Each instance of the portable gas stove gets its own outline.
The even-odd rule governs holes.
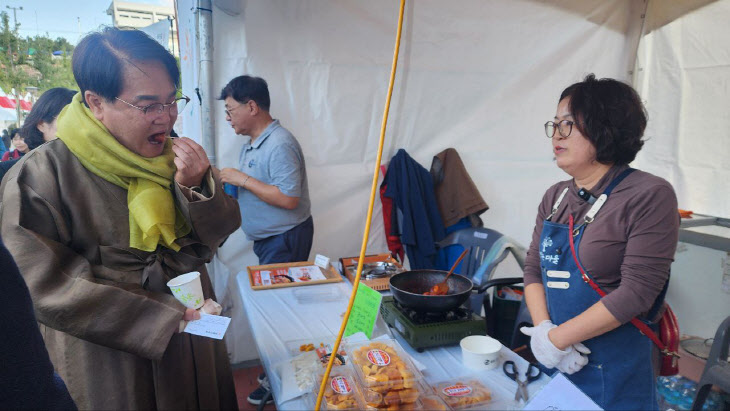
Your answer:
[[[415,349],[420,352],[429,347],[448,345],[457,343],[463,338],[470,335],[486,335],[486,323],[485,319],[475,314],[469,309],[463,306],[444,313],[421,313],[402,306],[391,296],[384,296],[380,309],[381,314],[386,323],[393,328]]]

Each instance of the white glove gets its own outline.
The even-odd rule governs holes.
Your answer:
[[[551,341],[548,336],[549,330],[558,327],[549,320],[545,320],[535,327],[521,327],[520,330],[522,333],[531,337],[530,346],[533,353],[536,359],[547,368],[555,368],[569,353],[573,351],[573,346],[569,347],[565,350],[558,349]]]
[[[582,369],[588,362],[587,354],[591,353],[590,349],[581,343],[572,344],[572,349],[570,353],[564,357],[557,365],[557,369],[564,374],[572,374]]]

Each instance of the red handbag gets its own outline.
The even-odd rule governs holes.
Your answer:
[[[679,331],[678,322],[676,317],[668,304],[664,303],[665,310],[659,322],[659,336],[644,322],[635,317],[631,319],[631,323],[638,328],[640,332],[650,338],[659,349],[662,355],[662,359],[660,371],[660,376],[668,376],[678,374],[678,365]],[[606,294],[590,277],[588,277],[579,262],[575,251],[573,237],[573,217],[570,215],[569,224],[569,241],[573,257],[582,275],[582,279],[587,283],[603,298]]]
[[[660,375],[665,376],[674,375],[678,373],[678,361],[679,355],[677,354],[679,347],[680,332],[677,319],[669,305],[665,303],[665,311],[659,322],[659,339],[664,345],[664,349],[661,345],[657,345],[663,352]]]

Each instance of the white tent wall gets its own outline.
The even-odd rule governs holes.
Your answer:
[[[540,1],[462,1],[455,7],[449,2],[420,0],[408,2],[401,54],[384,152],[385,161],[401,147],[428,169],[433,155],[450,146],[458,150],[491,209],[483,215],[486,225],[528,243],[537,205],[546,187],[567,176],[554,166],[549,140],[545,138],[541,125],[553,116],[561,89],[591,72],[628,81],[633,40],[625,34],[642,23],[636,1],[579,1],[583,15]],[[361,237],[394,42],[398,3],[390,1],[286,1],[242,2],[241,14],[231,17],[214,8],[215,46],[215,90],[220,90],[228,80],[243,73],[262,76],[268,81],[272,97],[271,113],[296,135],[305,151],[315,220],[315,251],[337,256],[358,251]],[[215,108],[219,167],[235,167],[244,137],[236,137],[225,121],[222,104]],[[371,234],[373,247],[384,247],[384,233],[376,228]]]
[[[486,225],[528,245],[532,233],[537,205],[547,187],[568,177],[553,164],[550,142],[544,135],[542,124],[553,117],[561,90],[590,73],[629,81],[646,3],[632,0],[594,1],[458,1],[419,0],[407,2],[398,69],[389,118],[383,157],[385,163],[401,147],[428,169],[433,156],[449,146],[457,149],[490,208],[482,217]],[[233,14],[213,6],[214,65],[213,93],[219,92],[231,78],[245,73],[267,79],[272,99],[271,114],[298,137],[305,155],[315,224],[314,252],[334,258],[359,253],[397,26],[398,2],[393,0],[355,1],[228,1],[216,3]],[[228,270],[216,270],[216,283],[235,287],[232,275],[258,262],[249,243],[239,230],[218,253]],[[218,167],[236,167],[244,137],[236,136],[225,121],[222,102],[210,110],[216,121],[216,154]],[[255,358],[247,328],[239,325],[227,339],[234,363]],[[387,251],[378,199],[368,246],[368,253]],[[190,81],[185,92],[194,97],[194,85]],[[234,304],[234,318],[241,305]]]
[[[730,30],[727,24],[730,19],[730,1],[722,0],[695,9],[696,4],[685,15],[681,9],[702,1],[681,2],[651,1],[647,13],[647,27],[658,27],[643,37],[637,60],[637,87],[645,101],[649,117],[644,148],[637,157],[634,166],[667,178],[676,190],[680,208],[730,219],[730,117],[727,113],[730,106]],[[730,255],[724,252],[689,244],[680,244],[675,258],[667,299],[677,315],[682,333],[709,338],[713,336],[717,327],[730,314],[730,296],[723,282],[723,258],[730,260]],[[728,235],[726,229],[716,234]],[[666,17],[680,15],[676,20]]]
[[[673,185],[677,193],[680,207],[699,213],[730,218],[730,158],[730,118],[728,114],[730,90],[730,47],[727,23],[730,19],[730,1],[718,1],[693,11],[647,34],[643,39],[639,50],[637,86],[647,106],[649,121],[645,137],[647,142],[634,164],[642,169],[667,178]],[[660,19],[678,5],[673,2],[650,2],[647,25],[654,19]]]
[[[708,26],[696,17],[710,10],[709,21],[726,30],[727,0],[700,7],[707,0],[685,3],[687,16],[672,23],[678,13],[669,2],[646,1],[504,1],[466,0],[461,2],[407,1],[400,58],[386,136],[384,163],[401,147],[428,169],[433,155],[451,146],[457,149],[490,208],[482,217],[486,226],[500,231],[527,245],[532,234],[536,208],[544,191],[555,182],[569,178],[553,164],[550,142],[543,135],[542,124],[553,117],[560,91],[589,73],[631,81],[641,27],[651,31],[642,43],[636,80],[649,112],[648,141],[634,165],[668,178],[677,188],[681,207],[728,217],[728,195],[714,195],[715,204],[708,206],[709,190],[695,180],[714,178],[716,193],[728,193],[728,117],[721,115],[727,95],[727,53],[716,55],[701,50],[712,48],[727,50],[722,33],[698,36],[699,26]],[[317,0],[289,1],[215,0],[213,9],[214,71],[212,93],[217,93],[233,77],[248,73],[268,80],[272,100],[271,114],[298,137],[306,158],[315,227],[313,252],[334,258],[359,253],[396,32],[398,2],[394,0],[352,1]],[[685,282],[694,277],[682,273],[702,263],[704,252],[694,253],[692,247],[680,248],[674,270],[669,299],[678,314],[683,331],[711,337],[714,318],[697,322],[691,304],[700,303],[702,312],[716,312],[711,300],[687,300]],[[239,230],[220,249],[216,272],[216,289],[236,300],[234,274],[257,262],[250,243]],[[225,121],[222,102],[209,110],[216,120],[216,153],[218,167],[237,167],[239,151],[246,137],[236,136]],[[255,357],[239,301],[229,302],[236,326],[227,339],[234,363]],[[387,251],[378,199],[368,246],[368,253]],[[696,145],[697,133],[723,135],[706,146]],[[193,97],[194,84],[185,91]],[[195,4],[195,0],[181,0],[177,2]],[[645,11],[650,16],[642,27]]]

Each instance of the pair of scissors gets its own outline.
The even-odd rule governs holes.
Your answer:
[[[541,376],[542,372],[538,367],[531,363],[530,362],[525,375],[525,379],[521,380],[519,377],[518,371],[513,361],[506,361],[503,366],[504,373],[518,384],[518,387],[515,396],[515,401],[519,401],[521,399],[527,402],[528,396],[527,385]]]

